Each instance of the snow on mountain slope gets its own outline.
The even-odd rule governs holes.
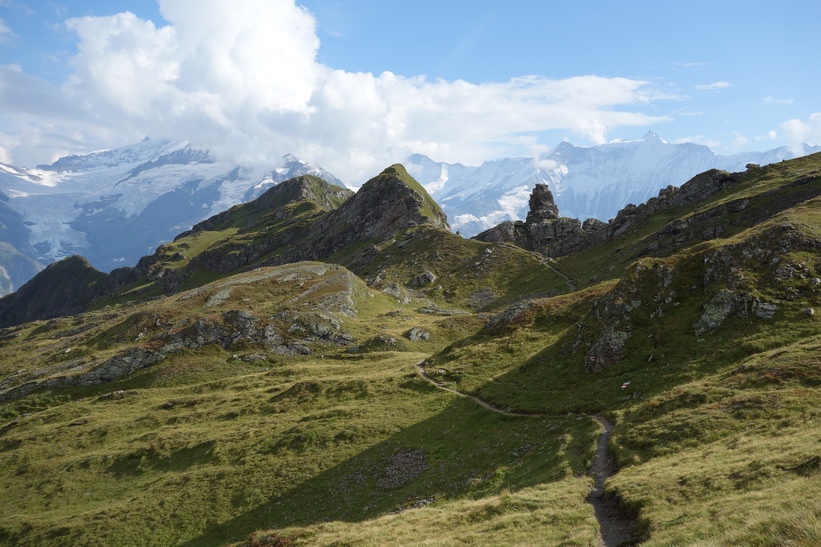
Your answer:
[[[300,161],[290,155],[264,173],[216,160],[207,151],[194,149],[187,142],[145,138],[142,142],[114,150],[99,151],[88,155],[63,157],[52,164],[29,169],[0,164],[0,197],[8,211],[9,218],[18,219],[12,232],[7,229],[2,241],[24,241],[27,251],[14,247],[42,266],[73,254],[83,254],[96,268],[107,271],[120,266],[135,264],[138,259],[194,224],[231,206],[257,196],[276,183],[301,174],[315,174],[341,184],[336,178],[323,170]],[[35,269],[14,279],[14,288],[36,273]]]
[[[530,158],[510,158],[485,162],[479,167],[440,163],[418,154],[410,157],[406,165],[409,171],[444,209],[454,230],[459,230],[462,235],[470,236],[508,220],[525,219],[530,191],[538,183],[548,184],[563,216],[585,219],[589,218],[610,219],[628,203],[640,204],[668,185],[680,185],[699,173],[715,168],[731,171],[743,171],[747,163],[767,164],[819,151],[821,147],[804,146],[803,151],[794,151],[785,147],[765,152],[756,152],[725,156],[716,155],[708,147],[691,143],[676,144],[665,141],[650,131],[641,140],[614,142],[596,146],[582,147],[563,142],[535,161]]]

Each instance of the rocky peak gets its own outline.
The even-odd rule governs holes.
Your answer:
[[[336,208],[349,198],[354,195],[352,191],[329,183],[323,179],[312,175],[303,175],[285,181],[271,188],[251,203],[255,211],[276,208],[288,203],[309,200],[319,205],[322,209],[331,210]]]
[[[394,164],[364,184],[357,193],[333,214],[329,216],[329,221],[347,223],[358,234],[357,239],[385,238],[403,229],[420,225],[426,225],[449,230],[446,215],[421,185],[410,176],[402,165]]]
[[[551,192],[546,184],[536,184],[531,194],[529,201],[530,210],[525,221],[529,223],[557,219],[558,217],[558,210]]]

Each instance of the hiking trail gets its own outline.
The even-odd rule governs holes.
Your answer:
[[[597,439],[597,447],[589,473],[594,478],[594,487],[586,499],[593,507],[600,531],[598,539],[598,547],[617,547],[635,544],[635,521],[625,518],[619,510],[615,500],[607,498],[603,495],[605,481],[617,471],[615,462],[607,449],[613,425],[605,418],[597,415],[591,416],[587,416],[597,421],[604,429]],[[475,395],[469,395],[445,386],[428,376],[423,366],[424,361],[414,364],[418,374],[423,378],[438,388],[460,396],[467,397],[486,409],[501,414],[511,416],[536,417],[558,417],[550,414],[517,412],[502,409]]]

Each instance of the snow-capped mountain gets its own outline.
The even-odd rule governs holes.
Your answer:
[[[215,160],[208,151],[192,148],[187,142],[146,138],[140,143],[118,149],[62,158],[51,164],[29,169],[0,164],[0,294],[16,289],[45,265],[73,254],[81,254],[100,270],[108,271],[120,266],[135,264],[138,259],[194,224],[235,204],[252,199],[274,184],[301,174],[314,174],[336,184],[341,184],[332,174],[288,155],[270,169],[262,172]]]
[[[562,142],[549,153],[535,160],[531,158],[511,158],[489,161],[477,167],[435,162],[426,156],[412,155],[405,164],[408,170],[444,209],[453,228],[466,236],[472,236],[503,221],[525,219],[530,191],[537,183],[548,184],[562,215],[581,219],[592,218],[608,220],[629,203],[640,204],[668,185],[680,185],[699,173],[714,168],[742,172],[748,163],[766,164],[820,151],[821,147],[805,145],[798,153],[786,147],[763,152],[754,152],[725,156],[717,155],[706,146],[690,143],[673,144],[650,131],[640,140],[615,142],[594,146],[584,147]]]
[[[188,142],[146,138],[142,142],[118,149],[61,158],[52,164],[29,169],[0,164],[0,295],[16,290],[47,264],[73,254],[81,254],[102,271],[136,263],[138,259],[196,223],[235,204],[252,200],[277,183],[307,173],[344,186],[333,174],[287,155],[264,172],[216,160],[208,151],[192,148]],[[426,156],[412,155],[404,165],[444,209],[454,230],[467,237],[505,221],[526,218],[530,192],[537,183],[549,184],[563,217],[610,219],[628,203],[642,203],[669,184],[680,185],[699,173],[715,167],[732,171],[744,170],[747,163],[767,164],[821,150],[805,145],[801,154],[784,147],[765,152],[718,156],[705,146],[690,143],[672,144],[649,132],[643,139],[582,147],[563,142],[541,158],[507,158],[485,162],[477,167],[435,162]]]

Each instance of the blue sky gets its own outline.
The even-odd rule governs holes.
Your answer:
[[[508,155],[539,155],[563,139],[582,145],[640,137],[650,129],[669,141],[691,141],[709,145],[718,153],[768,149],[804,141],[821,145],[821,73],[817,60],[821,3],[813,0],[785,2],[733,1],[648,2],[513,0],[432,1],[428,0],[245,0],[233,3],[203,0],[120,1],[0,0],[0,160],[25,165],[48,162],[61,155],[127,144],[147,135],[186,139],[240,161],[263,164],[288,152],[323,165],[351,183],[412,152],[426,153],[437,160],[473,163]]]

